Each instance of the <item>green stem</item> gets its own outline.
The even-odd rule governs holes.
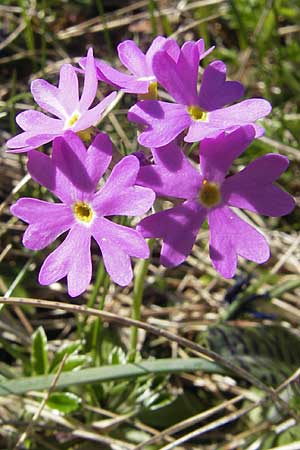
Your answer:
[[[101,259],[98,266],[96,275],[96,279],[90,296],[87,305],[89,307],[93,307],[96,301],[99,290],[104,281],[106,274],[104,264],[102,259]]]
[[[95,321],[93,330],[92,343],[92,353],[95,365],[98,361],[101,366],[102,358],[101,351],[100,338],[102,330],[103,322],[102,320],[99,316]],[[100,301],[99,306],[99,310],[103,311],[107,293],[110,285],[110,279],[105,272],[103,284],[103,292]]]
[[[104,281],[106,273],[105,270],[104,264],[102,259],[101,259],[98,266],[96,275],[96,279],[91,293],[87,303],[87,307],[94,307],[94,305],[96,301],[99,290]],[[84,326],[85,326],[87,319],[87,318],[82,319],[84,320],[78,320],[77,328],[78,336],[82,336]]]
[[[46,29],[46,18],[47,4],[47,0],[42,0],[42,6],[41,13],[42,11],[41,24],[41,67],[43,75],[44,77],[45,75],[45,69],[47,56],[47,52]]]
[[[150,20],[152,28],[152,35],[155,36],[156,36],[158,32],[157,29],[157,24],[155,14],[155,12],[157,9],[156,1],[154,0],[149,0],[148,9],[150,17]]]
[[[32,53],[31,57],[33,65],[33,71],[36,72],[37,70],[37,63],[36,52],[34,35],[31,22],[32,18],[28,15],[28,1],[24,0],[19,0],[19,4],[22,10],[22,14],[24,22],[26,26],[25,30],[24,31],[25,38],[28,50]]]
[[[111,37],[107,25],[106,21],[105,14],[104,6],[102,0],[96,0],[96,7],[97,7],[100,18],[103,24],[103,28],[104,38],[106,44],[109,50],[110,54],[113,54],[114,50],[112,43]]]
[[[135,274],[133,296],[133,301],[132,318],[136,320],[140,320],[141,314],[141,305],[144,291],[145,279],[147,273],[150,260],[150,256],[147,260],[139,260],[136,265],[135,270]],[[130,352],[128,358],[128,362],[134,362],[136,358],[138,337],[138,328],[134,326],[131,327],[130,344]],[[149,240],[148,242],[150,254],[153,246],[153,240]]]

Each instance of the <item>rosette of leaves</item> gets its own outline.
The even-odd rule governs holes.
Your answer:
[[[244,327],[239,327],[235,325],[224,324],[211,327],[204,333],[198,337],[198,341],[203,345],[226,358],[230,359],[231,362],[244,369],[259,379],[268,386],[277,387],[300,367],[300,339],[298,335],[286,328],[276,325],[264,325]]]

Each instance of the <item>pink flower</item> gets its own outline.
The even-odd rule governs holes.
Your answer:
[[[288,158],[277,154],[269,154],[255,160],[240,172],[230,177],[225,177],[234,159],[238,157],[252,141],[255,135],[255,129],[251,126],[244,126],[228,134],[222,133],[218,137],[202,140],[200,148],[200,174],[192,165],[175,143],[153,150],[155,165],[141,167],[137,181],[140,185],[150,187],[159,195],[178,198],[184,200],[180,205],[154,214],[142,220],[137,228],[145,237],[162,238],[163,242],[160,261],[164,266],[171,267],[178,265],[184,261],[191,251],[202,223],[207,218],[210,231],[210,255],[214,267],[222,275],[227,278],[233,277],[236,270],[238,255],[257,263],[264,263],[269,257],[269,246],[264,236],[235,213],[230,207],[243,208],[263,215],[280,216],[287,214],[294,208],[294,200],[290,195],[279,188],[274,182],[288,166]]]
[[[263,99],[255,98],[246,100],[231,106],[223,107],[238,100],[244,94],[244,89],[241,83],[234,81],[226,81],[226,65],[221,61],[215,61],[208,65],[204,71],[199,93],[197,86],[199,64],[197,48],[190,42],[186,42],[183,46],[176,62],[165,49],[161,50],[154,55],[152,67],[158,81],[169,93],[175,99],[176,103],[152,100],[141,100],[128,111],[128,119],[143,126],[144,130],[139,136],[138,140],[141,145],[148,147],[161,147],[172,141],[183,131],[188,130],[184,139],[187,143],[200,141],[206,137],[215,136],[225,130],[229,132],[241,125],[253,124],[256,129],[256,137],[261,136],[265,130],[254,122],[267,115],[272,110],[269,102]]]
[[[134,185],[140,165],[137,158],[131,155],[124,158],[114,167],[105,184],[99,191],[95,192],[97,184],[109,166],[112,156],[112,144],[108,136],[102,133],[97,136],[87,151],[78,136],[69,130],[65,135],[54,140],[52,158],[35,150],[29,153],[28,169],[33,179],[49,189],[52,193],[60,199],[62,203],[52,203],[31,198],[21,198],[11,208],[12,213],[29,224],[23,236],[23,245],[34,250],[43,249],[68,230],[67,238],[45,260],[39,273],[39,282],[45,286],[67,276],[69,295],[73,297],[81,294],[87,287],[91,280],[92,272],[90,245],[92,236],[100,248],[106,269],[113,281],[122,286],[126,285],[133,279],[130,257],[147,258],[149,254],[148,246],[140,233],[133,229],[115,223],[107,217],[118,215],[134,216],[143,214],[152,206],[155,196],[151,189]]]
[[[37,104],[43,109],[52,115],[58,117],[56,119],[38,111],[30,110],[17,114],[16,121],[24,132],[12,138],[7,142],[7,146],[15,153],[22,152],[26,152],[52,141],[55,137],[63,135],[66,130],[71,130],[77,133],[86,130],[99,122],[102,113],[110,104],[116,96],[115,92],[112,93],[91,109],[89,109],[95,98],[98,84],[94,59],[92,49],[90,48],[87,55],[87,61],[83,89],[81,97],[79,99],[79,90],[78,77],[75,68],[69,64],[64,64],[61,68],[58,88],[41,79],[34,80],[31,84],[31,92]]]
[[[152,86],[157,84],[157,79],[152,68],[153,58],[158,51],[164,49],[173,60],[176,62],[180,53],[180,48],[174,39],[167,39],[162,36],[157,36],[154,40],[145,54],[141,51],[134,41],[130,40],[124,41],[118,45],[118,55],[121,62],[128,70],[130,74],[119,71],[113,68],[102,60],[96,59],[97,75],[98,79],[120,89],[125,92],[129,93],[146,94]],[[213,50],[213,46],[205,52],[203,38],[191,44],[197,49],[198,59],[198,63],[209,53]],[[80,64],[84,69],[86,66],[86,57],[80,60]]]

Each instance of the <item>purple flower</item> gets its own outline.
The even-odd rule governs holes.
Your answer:
[[[141,51],[134,41],[127,40],[118,45],[118,55],[121,62],[128,70],[130,74],[118,71],[103,61],[96,59],[97,75],[98,79],[119,88],[123,91],[129,93],[145,94],[149,92],[157,90],[157,80],[154,74],[152,66],[153,57],[159,50],[164,49],[169,56],[176,62],[180,53],[180,48],[175,40],[166,38],[162,36],[157,36],[153,41],[151,45],[145,54]],[[203,38],[191,44],[197,49],[198,59],[198,66],[200,60],[208,54],[213,48],[205,52]],[[82,67],[86,68],[86,57],[79,61]]]
[[[152,206],[155,196],[151,189],[134,185],[139,169],[139,162],[135,156],[126,156],[113,169],[105,184],[99,191],[95,192],[98,182],[109,166],[112,156],[112,144],[108,136],[102,133],[97,136],[87,151],[78,136],[69,130],[64,137],[59,137],[54,140],[52,158],[40,152],[34,150],[29,153],[28,169],[33,179],[46,187],[61,200],[61,203],[52,203],[31,198],[21,198],[11,208],[12,213],[29,224],[23,236],[23,245],[34,250],[43,249],[67,230],[67,236],[60,246],[47,257],[40,270],[39,282],[45,286],[67,276],[69,295],[73,297],[82,293],[87,287],[91,279],[92,269],[90,248],[92,236],[95,239],[101,251],[105,267],[114,282],[122,286],[126,285],[132,280],[132,271],[130,257],[147,258],[149,254],[148,246],[140,233],[133,229],[115,223],[106,216],[123,215],[137,216],[144,213]]]
[[[83,89],[80,99],[79,98],[79,89],[77,73],[75,68],[69,64],[64,64],[61,68],[58,88],[41,79],[34,80],[31,84],[31,91],[35,101],[44,110],[58,118],[54,118],[46,115],[41,112],[33,110],[28,110],[17,115],[16,121],[24,132],[12,138],[7,142],[7,146],[15,153],[22,152],[26,152],[49,142],[58,136],[62,136],[66,130],[71,130],[75,132],[82,132],[99,122],[102,113],[113,100],[117,94],[114,92],[112,93],[94,107],[89,109],[95,98],[98,84],[94,59],[92,49],[90,48],[87,55],[87,61]]]
[[[269,257],[269,246],[264,236],[237,215],[230,207],[243,208],[263,215],[280,216],[287,214],[295,207],[293,198],[273,183],[288,166],[288,158],[277,154],[269,154],[255,160],[240,172],[232,176],[224,178],[233,160],[243,152],[255,136],[255,129],[251,126],[244,126],[228,134],[222,133],[216,138],[202,140],[200,148],[200,174],[174,143],[153,150],[155,165],[142,167],[137,180],[138,184],[152,188],[158,195],[174,197],[185,200],[181,204],[150,216],[142,220],[137,228],[145,237],[162,238],[161,263],[168,267],[176,266],[183,262],[191,251],[202,223],[207,218],[210,231],[210,255],[214,268],[226,278],[234,277],[238,255],[257,263],[264,263]]]
[[[258,119],[267,115],[271,110],[271,105],[267,100],[255,98],[246,100],[234,105],[223,108],[224,106],[236,101],[244,94],[243,85],[235,81],[226,81],[226,65],[221,61],[215,61],[208,65],[203,74],[199,94],[197,90],[198,66],[198,51],[192,43],[188,42],[182,47],[177,62],[164,50],[157,52],[153,59],[153,71],[158,81],[169,93],[175,99],[176,103],[151,100],[140,101],[129,110],[128,119],[146,127],[145,131],[141,133],[138,139],[140,144],[147,147],[158,147],[166,145],[173,140],[184,130],[189,129],[184,139],[187,142],[197,142],[207,137],[214,136],[223,131],[231,131],[241,125],[252,124]],[[264,129],[260,126],[255,124],[256,137],[262,136]]]

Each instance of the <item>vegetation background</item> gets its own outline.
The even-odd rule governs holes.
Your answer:
[[[96,56],[120,68],[116,53],[116,44],[125,39],[134,39],[144,51],[157,34],[175,37],[181,45],[186,40],[204,38],[207,46],[215,45],[216,49],[205,61],[205,65],[213,59],[222,59],[228,64],[229,77],[245,84],[247,97],[260,96],[272,101],[273,113],[263,121],[267,132],[237,161],[240,168],[255,157],[270,152],[276,152],[289,156],[290,168],[281,178],[281,185],[298,199],[300,192],[300,110],[300,5],[298,0],[94,0],[39,0],[2,0],[0,6],[0,248],[0,435],[0,449],[62,450],[125,449],[220,449],[224,450],[243,449],[300,449],[300,394],[299,383],[300,351],[300,216],[298,206],[290,216],[273,219],[247,214],[248,219],[265,231],[270,241],[272,256],[269,262],[259,267],[241,259],[237,279],[224,281],[211,267],[207,250],[207,229],[202,229],[199,239],[186,263],[173,270],[163,269],[158,262],[158,247],[154,247],[150,266],[138,262],[136,269],[138,283],[123,290],[109,282],[95,253],[95,285],[82,296],[72,300],[67,295],[64,281],[45,288],[37,284],[38,269],[49,250],[34,253],[22,247],[21,236],[26,226],[11,215],[8,206],[20,196],[49,197],[45,190],[32,182],[26,172],[26,156],[5,153],[5,141],[18,131],[15,122],[15,113],[35,107],[29,89],[30,80],[41,77],[56,84],[60,66],[65,62],[75,63],[92,44]],[[126,111],[135,101],[134,96],[126,95],[120,101],[118,108],[107,116],[100,126],[126,154],[137,149],[134,127],[126,121]],[[101,95],[106,95],[111,88],[101,83]],[[134,324],[129,317],[140,320]],[[142,297],[142,308],[137,307]]]

